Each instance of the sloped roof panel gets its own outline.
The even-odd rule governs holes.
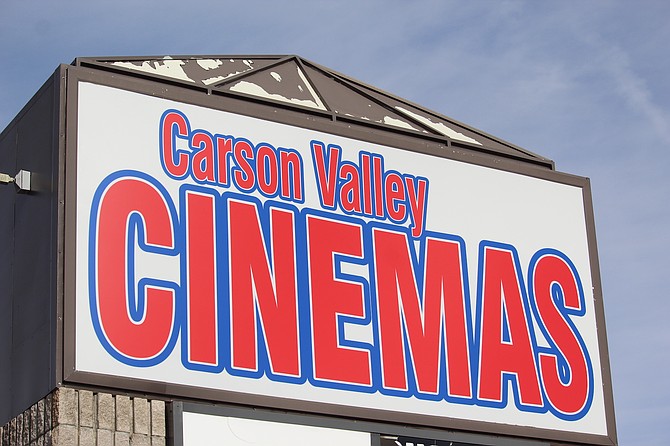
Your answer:
[[[306,72],[313,81],[316,87],[325,97],[332,111],[340,116],[358,119],[421,132],[421,128],[415,125],[382,102],[376,101],[370,96],[364,94],[360,91],[352,88],[346,84],[339,81],[335,78],[329,77],[321,71],[310,67],[305,67]]]
[[[296,56],[287,55],[236,56],[224,55],[209,55],[205,56],[184,56],[77,58],[73,64],[114,71],[128,75],[144,77],[160,82],[169,82],[202,89],[206,93],[215,92],[296,109],[303,113],[314,113],[330,115],[334,121],[345,121],[374,127],[375,131],[399,132],[416,137],[442,141],[448,146],[456,146],[528,162],[553,169],[553,162],[549,159],[514,145],[467,125],[330,69]]]
[[[299,66],[292,59],[266,69],[256,71],[240,78],[215,86],[219,90],[225,90],[252,95],[262,98],[323,110],[327,110],[320,97]]]
[[[273,62],[272,60],[259,60],[239,58],[204,58],[190,59],[165,57],[161,58],[142,60],[121,60],[104,62],[114,67],[123,68],[148,75],[164,77],[207,86],[221,82],[241,74],[262,68]]]

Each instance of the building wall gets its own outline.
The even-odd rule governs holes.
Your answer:
[[[59,224],[60,139],[59,132],[63,116],[60,111],[62,84],[61,73],[57,70],[4,131],[0,132],[0,172],[13,176],[20,170],[31,171],[31,192],[19,192],[15,184],[0,184],[0,426],[28,408],[36,401],[56,388],[58,382],[57,349],[59,284],[62,276],[59,272],[62,262],[58,260]]]
[[[166,405],[165,401],[62,387],[55,390],[8,423],[0,429],[0,446],[166,446]]]

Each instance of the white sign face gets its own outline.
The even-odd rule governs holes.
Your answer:
[[[204,445],[217,446],[303,446],[308,445],[331,446],[371,446],[371,437],[369,433],[319,427],[222,416],[188,412],[183,412],[183,446],[200,446]]]
[[[532,177],[88,83],[78,83],[76,226],[76,371],[205,389],[306,402],[385,411],[481,422],[587,434],[608,435],[582,187],[573,185]]]

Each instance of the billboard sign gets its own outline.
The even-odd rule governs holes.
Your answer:
[[[75,347],[72,380],[108,380],[163,388],[181,395],[204,390],[212,400],[259,398],[281,408],[308,407],[328,413],[365,413],[368,417],[402,421],[408,417],[436,426],[481,426],[503,433],[528,428],[559,439],[566,433],[607,436],[607,425],[594,287],[587,180],[541,169],[520,173],[375,143],[82,81],[76,83],[76,220],[74,276]]]

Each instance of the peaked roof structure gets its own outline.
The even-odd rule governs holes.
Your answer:
[[[114,71],[125,75],[149,78],[153,80],[201,90],[207,94],[228,95],[299,110],[304,113],[327,115],[333,120],[360,124],[383,130],[402,133],[443,143],[448,146],[454,146],[514,159],[553,169],[553,161],[507,142],[479,130],[305,59],[292,55],[260,56],[188,56],[76,58],[74,65]]]

